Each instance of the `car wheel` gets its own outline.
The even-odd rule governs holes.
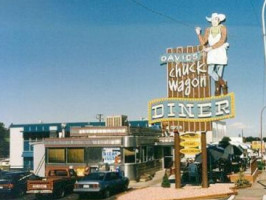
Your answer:
[[[122,190],[125,191],[129,190],[128,189],[128,185],[124,185]]]
[[[36,194],[35,197],[37,200],[41,200],[45,198],[44,197],[42,194]]]
[[[105,189],[103,193],[103,197],[105,198],[109,198],[110,196],[110,190],[109,189]]]
[[[86,199],[88,195],[86,194],[79,194],[79,199],[82,200],[82,199]]]
[[[60,191],[58,195],[58,198],[63,198],[65,195],[65,190],[63,189],[61,190]]]
[[[16,194],[19,198],[20,197],[24,196],[26,192],[25,191],[24,189],[19,189],[18,193]]]

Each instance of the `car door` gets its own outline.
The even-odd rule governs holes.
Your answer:
[[[26,187],[28,178],[30,174],[28,173],[21,173],[17,175],[15,179],[17,180],[15,184],[16,185],[15,187],[17,192],[20,192],[25,193],[26,191]]]
[[[119,174],[114,172],[111,173],[112,184],[113,182],[113,187],[115,191],[116,192],[122,189],[121,186],[120,179],[119,178]]]
[[[105,177],[105,182],[104,180],[105,183],[103,184],[107,185],[105,186],[111,189],[112,191],[113,189],[113,185],[112,180],[111,173],[107,173]]]

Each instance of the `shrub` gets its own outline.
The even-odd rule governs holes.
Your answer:
[[[244,178],[244,173],[242,169],[240,169],[239,176],[239,177],[236,182],[235,184],[237,187],[241,187],[250,186],[251,185],[249,181],[248,180]]]
[[[263,170],[265,166],[263,162],[262,161],[258,161],[257,164],[258,164],[258,168],[259,170]]]
[[[165,173],[163,177],[163,179],[161,185],[162,187],[169,188],[170,186],[170,184],[167,173]]]

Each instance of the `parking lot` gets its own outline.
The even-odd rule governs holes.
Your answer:
[[[6,197],[3,199],[16,200],[36,200],[35,195],[31,194],[27,194],[22,197],[14,198],[10,197]],[[79,199],[79,195],[73,193],[71,194],[67,194],[64,198],[60,198],[60,200],[82,200],[80,199]],[[97,200],[101,200],[103,199],[96,196],[91,196],[87,198],[84,198],[84,200],[86,199]],[[114,200],[117,194],[113,195],[109,198],[104,200]],[[51,200],[50,196],[49,198],[48,196],[47,199]],[[1,196],[0,199],[2,199]]]

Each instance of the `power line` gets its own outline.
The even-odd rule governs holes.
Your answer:
[[[153,9],[147,6],[136,0],[130,0],[130,1],[143,8],[150,12],[165,18],[170,20],[176,23],[181,24],[188,27],[193,28],[195,27],[187,23],[185,23],[181,21],[167,15]]]
[[[258,26],[261,26],[259,18],[255,8],[254,3],[252,0],[249,0],[250,4],[252,8],[252,10],[253,12]],[[262,101],[264,107],[265,103],[265,85],[266,81],[265,76],[266,76],[265,71],[266,73],[265,68],[264,66],[263,78],[263,82]],[[264,65],[265,65],[266,61],[265,60],[266,59],[264,55]],[[263,17],[265,17],[264,15]],[[263,36],[264,38],[264,35]],[[264,53],[265,55],[265,52]]]

